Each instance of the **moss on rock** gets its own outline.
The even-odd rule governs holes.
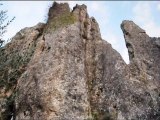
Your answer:
[[[73,24],[77,21],[75,16],[71,13],[67,13],[65,14],[64,14],[60,16],[58,16],[51,20],[47,28],[47,32],[52,31],[54,31],[58,29],[58,28],[62,28],[68,25]]]

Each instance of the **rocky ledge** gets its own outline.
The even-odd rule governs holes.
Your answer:
[[[144,30],[131,21],[126,20],[122,22],[121,26],[129,53],[130,63],[127,65],[117,51],[113,49],[109,43],[101,38],[101,36],[98,24],[93,16],[90,18],[87,12],[87,7],[84,5],[76,5],[71,12],[68,3],[54,3],[50,9],[48,14],[49,18],[46,24],[40,23],[33,27],[23,29],[15,35],[10,43],[0,49],[0,119],[5,120],[15,119],[16,120],[160,120],[160,64],[160,38],[152,38],[148,36]]]

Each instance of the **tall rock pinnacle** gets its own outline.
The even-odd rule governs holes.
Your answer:
[[[40,23],[32,28],[24,28],[13,37],[13,40],[4,47],[0,48],[0,115],[0,119],[5,120],[80,120],[158,120],[160,117],[160,87],[160,61],[160,38],[152,38],[147,35],[144,30],[131,21],[126,20],[122,22],[121,26],[129,53],[130,61],[129,66],[125,63],[119,53],[106,41],[102,40],[98,23],[97,23],[95,18],[89,17],[86,5],[76,5],[71,12],[68,3],[58,3],[54,2],[52,7],[49,10],[47,24]]]

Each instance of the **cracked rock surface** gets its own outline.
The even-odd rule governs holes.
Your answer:
[[[124,20],[121,25],[121,26],[129,53],[130,64],[126,64],[118,52],[106,41],[102,39],[98,23],[97,23],[95,18],[89,16],[87,12],[87,6],[83,5],[76,5],[71,12],[68,3],[55,3],[55,1],[48,14],[49,18],[46,24],[40,23],[33,27],[24,29],[17,33],[11,42],[4,47],[0,48],[0,119],[4,120],[8,120],[12,118],[16,120],[159,120],[160,118],[160,61],[160,38],[150,37],[146,34],[144,30],[138,26],[132,21]]]

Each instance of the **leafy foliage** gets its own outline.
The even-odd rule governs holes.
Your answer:
[[[7,28],[10,24],[15,18],[14,16],[11,20],[8,20],[7,11],[5,10],[0,10],[0,48],[2,46],[5,40],[3,38],[4,34],[7,32]],[[1,7],[3,4],[0,4]]]

